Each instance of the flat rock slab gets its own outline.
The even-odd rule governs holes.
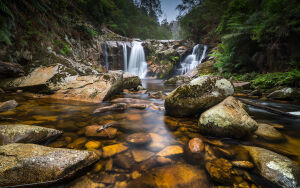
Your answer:
[[[300,186],[300,169],[298,165],[294,162],[288,158],[271,151],[261,148],[257,147],[245,146],[243,147],[248,151],[252,158],[261,175],[270,181],[282,187],[289,188],[295,188]]]
[[[36,143],[40,142],[45,141],[53,137],[60,136],[64,132],[54,129],[37,126],[18,124],[11,124],[9,125],[0,125],[0,145],[5,145],[11,143]]]
[[[127,136],[126,140],[129,144],[138,145],[143,145],[148,143],[151,142],[152,139],[150,135],[149,134],[140,132],[141,133],[135,133],[128,136]]]
[[[258,128],[255,132],[256,135],[266,140],[271,141],[280,141],[284,139],[283,135],[272,126],[267,124],[261,123],[258,124]]]
[[[53,183],[64,178],[69,177],[73,175],[79,170],[90,165],[98,160],[99,158],[94,152],[65,149],[53,148],[32,144],[29,144],[13,143],[15,144],[10,144],[0,147],[0,187],[5,186],[11,186],[31,184],[44,184],[44,183],[48,184]]]

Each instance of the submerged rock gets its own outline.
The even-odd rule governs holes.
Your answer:
[[[126,71],[123,75],[123,89],[137,89],[138,86],[141,85],[141,80],[137,75],[127,72]]]
[[[5,102],[0,103],[0,112],[3,112],[11,110],[17,107],[18,105],[18,103],[14,100],[10,100]]]
[[[126,141],[130,144],[138,145],[142,145],[150,143],[152,139],[150,135],[146,133],[142,133],[142,132],[140,133],[135,133],[128,136],[127,135]]]
[[[126,151],[128,148],[128,147],[121,143],[119,144],[117,144],[106,146],[102,148],[103,150],[103,157],[105,158],[110,157],[122,152]]]
[[[132,187],[132,188],[136,187],[140,188],[141,187],[159,187],[180,188],[187,187],[196,188],[200,187],[202,188],[211,187],[205,172],[194,167],[190,165],[184,164],[177,164],[173,165],[155,168],[135,180],[129,182],[128,187]]]
[[[266,140],[273,141],[279,141],[284,139],[283,135],[272,126],[264,123],[259,123],[258,126],[258,128],[254,133],[258,136]]]
[[[0,125],[0,145],[5,145],[11,143],[36,143],[44,141],[46,141],[51,138],[60,136],[64,132],[54,129],[53,129],[42,127],[29,125],[17,124],[13,124],[9,125]]]
[[[271,151],[261,148],[258,147],[244,146],[245,149],[248,150],[256,166],[260,172],[261,175],[270,181],[282,187],[289,188],[293,187],[294,188],[299,187],[300,185],[300,169],[298,165],[294,162],[288,158]]]
[[[188,143],[186,150],[186,155],[190,160],[194,162],[198,162],[202,160],[204,157],[204,152],[205,146],[202,140],[198,138],[192,138]]]
[[[231,83],[227,80],[223,78],[218,76],[209,75],[207,76],[202,76],[197,78],[193,80],[188,84],[180,86],[170,93],[166,98],[165,103],[165,108],[168,115],[181,117],[186,116],[192,116],[200,113],[217,104],[227,97],[233,94],[234,89]]]
[[[233,183],[232,169],[232,165],[228,160],[221,158],[220,159],[216,159],[209,161],[205,164],[206,169],[212,179],[217,182],[227,185],[229,185]]]
[[[13,186],[31,184],[49,184],[65,178],[69,177],[73,175],[79,170],[90,165],[99,159],[97,155],[94,152],[73,150],[67,149],[53,148],[32,144],[27,144],[13,143],[15,144],[10,144],[0,147],[0,186]]]
[[[117,133],[117,129],[112,127],[105,128],[105,130],[97,131],[98,130],[102,128],[102,126],[98,125],[93,125],[85,127],[85,136],[90,137],[107,138],[113,138],[115,137]]]
[[[163,150],[158,153],[157,152],[157,156],[166,157],[171,157],[171,156],[183,154],[183,148],[181,146],[177,145],[171,145],[173,146],[168,146],[163,149]]]
[[[229,96],[224,101],[208,110],[201,114],[199,121],[199,126],[201,133],[216,136],[227,137],[240,138],[244,136],[252,134],[257,128],[257,124],[247,113],[244,108],[245,108],[244,104],[233,97]]]
[[[133,157],[136,162],[140,162],[144,161],[148,159],[154,155],[155,155],[154,153],[147,150],[139,149],[133,149],[132,152]]]

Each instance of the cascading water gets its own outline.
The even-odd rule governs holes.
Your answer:
[[[106,69],[109,70],[109,66],[108,57],[109,53],[108,55],[108,46],[105,42],[103,45],[104,51],[104,58]]]
[[[133,43],[133,47],[132,47],[129,61],[128,72],[138,75],[141,78],[145,78],[145,77],[147,73],[147,63],[146,63],[144,50],[141,42],[134,41]]]
[[[194,69],[198,65],[202,62],[206,55],[207,47],[206,45],[198,44],[193,47],[193,51],[191,55],[188,55],[185,59],[181,64],[181,67],[178,72],[179,72],[180,75],[184,74],[190,70]]]
[[[125,71],[127,72],[128,71],[127,58],[127,46],[125,42],[123,44],[122,42],[123,50],[123,56],[124,70]]]

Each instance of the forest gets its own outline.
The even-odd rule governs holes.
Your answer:
[[[0,0],[0,187],[91,188],[102,187],[113,188],[230,188],[300,188],[300,0]]]

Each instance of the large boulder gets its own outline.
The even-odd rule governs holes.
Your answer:
[[[0,78],[6,78],[15,77],[19,77],[24,75],[23,67],[19,64],[10,62],[6,62],[0,61]]]
[[[291,188],[296,188],[300,187],[300,169],[298,165],[294,162],[288,158],[271,151],[261,148],[257,147],[245,146],[243,147],[248,151],[252,158],[261,175],[270,181],[280,186],[280,187]]]
[[[42,127],[29,125],[17,124],[13,124],[9,125],[0,125],[0,145],[5,145],[11,143],[36,143],[44,141],[46,141],[51,138],[60,136],[63,132],[61,131],[49,128]]]
[[[227,80],[223,78],[218,76],[209,75],[207,76],[202,76],[197,78],[193,80],[188,84],[183,85],[178,87],[167,96],[165,102],[165,106],[167,114],[174,116],[180,117],[187,116],[192,116],[200,113],[217,104],[223,100],[228,96],[232,95],[234,91],[232,84]]]
[[[252,134],[257,128],[257,122],[250,117],[246,111],[246,107],[243,103],[231,96],[225,99],[224,101],[208,110],[201,114],[199,121],[199,126],[201,133],[216,136],[227,137],[240,138],[244,136]]]
[[[136,89],[140,84],[141,86],[141,80],[137,75],[127,72],[126,71],[123,75],[123,89]]]
[[[69,177],[73,175],[79,170],[90,165],[98,160],[99,158],[94,152],[65,149],[53,148],[32,144],[29,144],[13,143],[15,144],[10,144],[0,147],[0,187],[11,186],[19,186],[31,184],[37,185],[40,184],[49,184],[65,178]]]
[[[122,73],[118,71],[111,71],[108,73],[104,73],[99,75],[81,76],[76,76],[75,79],[71,79],[60,84],[59,90],[49,97],[51,98],[68,100],[83,101],[88,102],[98,103],[109,98],[114,95],[122,91]]]
[[[210,183],[206,174],[205,171],[197,169],[198,168],[191,166],[193,165],[181,164],[177,164],[173,165],[162,167],[155,168],[149,172],[143,175],[139,178],[130,182],[127,187],[167,187],[172,188],[179,187],[177,188],[189,187],[193,187],[195,188],[200,187],[204,188],[209,187],[211,187]]]
[[[10,101],[2,102],[0,104],[0,112],[3,112],[11,110],[17,107],[18,103],[14,100],[8,100]]]

